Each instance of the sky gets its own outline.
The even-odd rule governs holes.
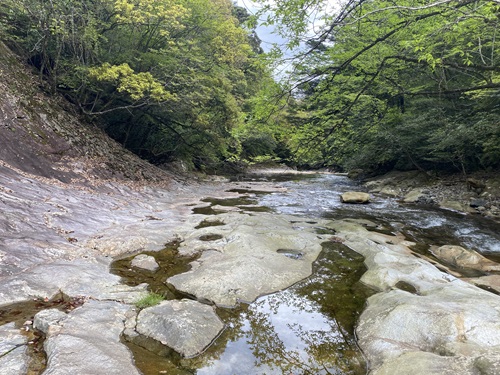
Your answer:
[[[267,52],[272,47],[273,43],[277,43],[279,45],[285,45],[286,41],[280,36],[274,33],[274,28],[271,26],[259,26],[256,31],[262,41],[262,47]],[[251,0],[236,0],[237,4],[247,9],[251,14],[255,14],[260,9],[260,5],[255,3]],[[322,24],[322,22],[315,18],[319,14],[314,12],[310,17],[310,35],[314,35],[318,31]],[[324,11],[320,15],[324,12],[332,12],[340,7],[340,0],[323,0],[321,5],[326,7]]]
[[[271,26],[263,26],[259,25],[256,30],[257,34],[262,41],[261,46],[265,52],[269,52],[272,47],[275,43],[279,45],[286,45],[286,41],[278,35],[274,33],[274,28]],[[259,9],[258,5],[249,0],[236,0],[237,5],[246,8],[250,14],[255,14]]]

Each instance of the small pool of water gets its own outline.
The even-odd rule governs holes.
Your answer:
[[[196,207],[192,210],[194,214],[211,215],[215,215],[227,212],[224,208],[236,208],[236,211],[241,212],[272,212],[272,209],[264,205],[259,205],[257,195],[253,194],[250,196],[246,194],[240,197],[230,198],[207,198],[202,200],[202,201],[210,204],[202,207]]]
[[[356,344],[354,333],[354,326],[367,298],[372,292],[360,283],[359,279],[364,272],[363,258],[341,244],[325,243],[323,251],[314,265],[314,275],[283,291],[258,298],[241,313],[225,310],[226,318],[230,323],[229,338],[221,355],[217,358],[210,358],[207,364],[198,370],[198,374],[366,374],[366,364]]]
[[[314,265],[314,272],[312,276],[283,291],[260,297],[252,304],[242,304],[234,309],[217,308],[217,312],[227,328],[203,354],[195,358],[185,359],[174,353],[159,355],[127,342],[134,355],[137,366],[144,375],[171,374],[218,374],[223,375],[242,374],[348,374],[357,375],[366,373],[366,363],[356,344],[354,333],[355,324],[367,297],[372,294],[371,290],[358,282],[365,269],[363,257],[341,244],[332,242],[326,242],[320,255]]]
[[[165,281],[170,277],[180,273],[187,272],[190,268],[189,264],[199,256],[179,256],[178,251],[178,247],[179,243],[173,242],[166,245],[164,249],[160,251],[148,251],[140,253],[154,257],[159,266],[158,271],[151,271],[140,268],[133,267],[131,263],[136,254],[126,256],[113,261],[110,267],[110,272],[121,277],[124,284],[131,286],[136,286],[143,283],[149,284],[148,291],[161,295],[166,299],[176,299],[186,297],[186,295],[179,292],[172,286]]]
[[[58,295],[49,300],[41,299],[37,298],[32,300],[13,304],[0,307],[0,326],[11,323],[20,330],[21,334],[26,337],[26,353],[29,358],[28,369],[25,375],[37,375],[43,373],[46,367],[47,359],[43,348],[43,344],[45,339],[44,334],[34,329],[32,325],[35,315],[42,310],[54,308],[67,312],[81,305],[83,300],[76,298],[72,298],[62,295]]]

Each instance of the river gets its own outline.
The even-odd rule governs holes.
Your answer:
[[[362,311],[367,297],[375,292],[358,282],[364,271],[363,257],[341,244],[329,243],[324,245],[323,250],[314,265],[314,272],[312,276],[283,291],[260,297],[250,305],[242,304],[236,309],[217,309],[227,328],[201,356],[185,360],[176,354],[157,356],[130,343],[138,366],[145,375],[162,373],[179,374],[365,374],[367,370],[364,358],[357,346],[354,331],[356,321]],[[320,218],[342,219],[352,218],[369,220],[377,225],[375,230],[386,233],[402,233],[409,239],[417,243],[416,250],[430,256],[428,250],[430,245],[455,244],[474,249],[492,258],[500,254],[500,226],[489,220],[434,208],[400,204],[397,200],[376,195],[369,205],[347,205],[340,203],[339,196],[342,192],[363,189],[346,177],[332,174],[248,175],[249,180],[285,187],[286,191],[252,194],[241,201],[228,199],[226,205],[233,205],[254,203],[271,209],[276,213],[294,215],[310,218],[311,222]],[[208,199],[205,201],[224,205],[224,201]],[[204,210],[208,214],[214,214],[213,210]]]

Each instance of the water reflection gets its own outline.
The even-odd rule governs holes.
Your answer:
[[[357,281],[365,271],[362,257],[340,244],[328,243],[316,262],[314,275],[284,291],[261,297],[255,302],[239,310],[218,310],[229,328],[205,354],[205,360],[198,359],[199,364],[191,363],[199,374],[366,374],[366,364],[356,344],[354,336],[354,325],[364,305],[365,299],[371,292]],[[188,359],[183,364],[188,365]]]
[[[363,257],[344,246],[337,243],[329,242],[324,244],[323,250],[314,265],[314,272],[312,276],[283,291],[262,297],[250,305],[243,304],[235,309],[218,308],[217,312],[227,327],[223,333],[206,352],[195,358],[183,359],[176,353],[167,356],[158,355],[147,351],[132,343],[126,343],[134,354],[136,364],[144,375],[150,375],[162,373],[177,374],[216,374],[220,375],[271,374],[348,374],[357,375],[366,373],[366,364],[356,344],[354,334],[354,325],[363,307],[370,290],[358,282],[364,272]]]

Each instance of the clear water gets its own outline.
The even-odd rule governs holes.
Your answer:
[[[261,196],[259,200],[260,204],[270,207],[281,213],[338,219],[347,218],[365,218],[381,224],[395,231],[403,231],[412,236],[414,240],[436,245],[453,244],[459,245],[476,250],[486,255],[500,256],[500,225],[491,220],[476,216],[463,214],[431,207],[424,207],[405,204],[400,204],[395,198],[374,196],[371,204],[365,205],[347,205],[340,202],[339,196],[344,192],[352,190],[363,191],[361,187],[346,177],[330,174],[318,174],[301,181],[292,181],[280,183],[288,189],[286,193],[277,193]]]
[[[366,374],[366,363],[356,344],[354,329],[357,319],[363,308],[366,299],[372,292],[358,282],[365,269],[362,256],[340,244],[328,242],[315,263],[312,276],[283,291],[258,298],[254,303],[233,309],[217,309],[218,313],[227,327],[221,336],[201,355],[195,358],[185,359],[176,354],[159,356],[131,344],[138,367],[146,375],[163,373],[174,374],[236,374],[240,375],[249,374]],[[312,222],[316,218],[359,218],[371,220],[379,225],[379,230],[387,232],[402,232],[425,249],[430,245],[458,244],[491,255],[500,254],[500,226],[492,221],[428,207],[421,207],[399,204],[395,199],[375,196],[371,204],[365,205],[347,205],[340,202],[339,196],[343,191],[363,189],[345,177],[329,174],[300,176],[253,176],[252,180],[268,181],[286,187],[287,191],[268,194],[257,194],[251,202],[208,200],[211,204],[224,205],[258,204],[280,213],[310,217]],[[206,207],[204,215],[217,215],[216,211]],[[136,282],[144,282],[135,274]],[[211,225],[201,221],[200,226]]]

